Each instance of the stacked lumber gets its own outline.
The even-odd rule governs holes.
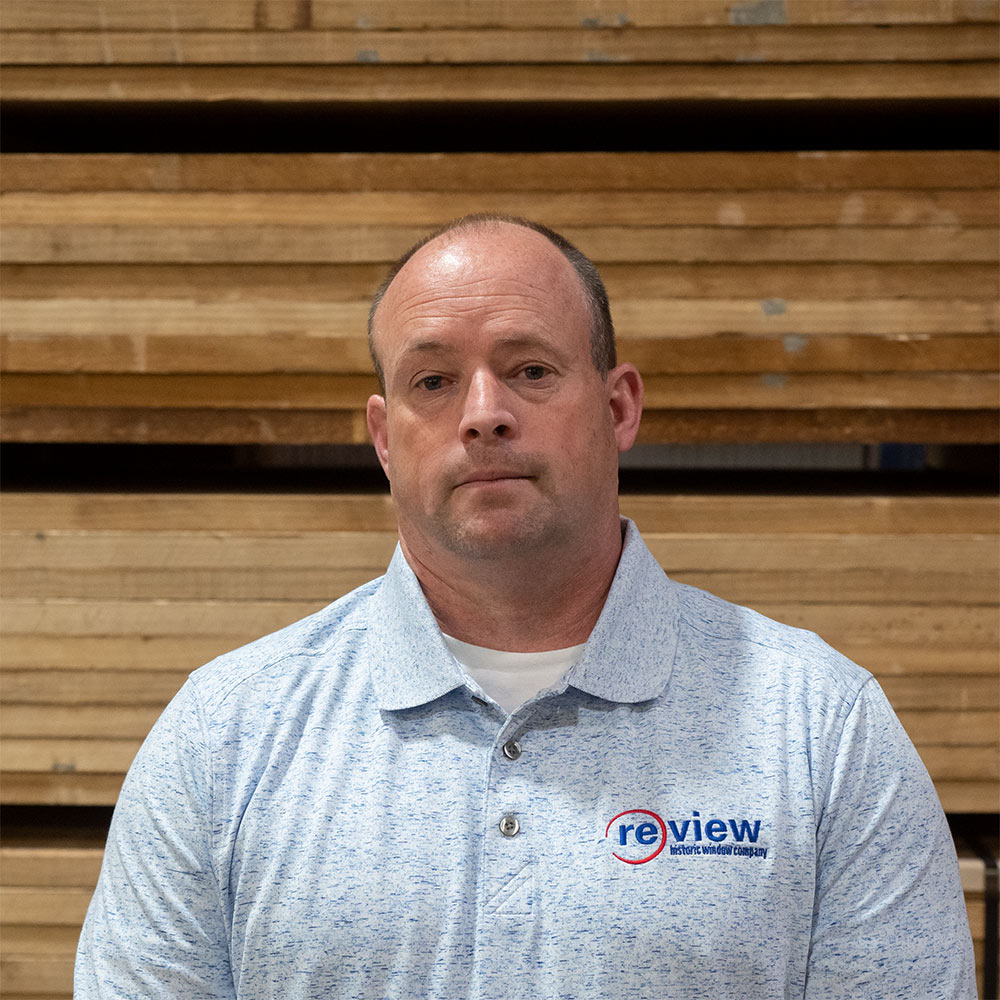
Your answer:
[[[641,441],[851,441],[996,442],[997,364],[998,164],[992,152],[958,152],[173,155],[6,155],[2,165],[2,344],[4,439],[14,441],[244,442],[357,443],[368,440],[362,412],[374,385],[365,343],[366,304],[387,263],[435,225],[470,211],[514,212],[560,229],[598,262],[607,280],[623,358],[637,363],[648,385]]]
[[[437,0],[214,0],[48,0],[44,3],[7,5],[4,12],[2,86],[8,99],[24,101],[219,101],[456,102],[731,100],[987,98],[997,95],[995,32],[1000,13],[994,0],[874,0],[848,4],[835,0],[538,0],[443,3]]]
[[[984,860],[971,852],[958,841],[959,865],[974,951],[978,990],[978,995],[986,1000],[997,995],[993,990],[987,991],[985,987],[986,962],[990,962],[993,982],[997,980],[997,958],[995,941],[991,947],[987,940],[987,905],[997,906],[995,894],[991,904],[987,891],[987,872]],[[991,917],[995,928],[1000,915],[995,908]],[[995,863],[997,853],[996,842],[989,846]]]
[[[75,949],[83,919],[98,876],[104,846],[91,835],[76,833],[66,837],[57,837],[49,829],[28,831],[9,836],[0,852],[0,932],[4,941],[4,955],[0,962],[0,977],[4,982],[4,1000],[41,1000],[70,1000]],[[981,859],[965,854],[960,856],[960,868],[976,959],[977,976],[982,996],[985,928],[984,865]]]
[[[0,852],[0,937],[4,941],[0,969],[4,1000],[71,1000],[74,956],[83,920],[97,881],[104,847],[102,837],[95,831],[66,830],[61,835],[51,828],[12,832],[7,829]]]
[[[0,692],[3,802],[43,804],[111,804],[140,741],[189,671],[210,658],[310,613],[385,570],[396,541],[390,500],[384,495],[124,494],[13,494],[4,499],[2,583],[5,627]],[[996,673],[998,556],[995,504],[987,498],[958,497],[629,496],[623,510],[635,519],[669,575],[793,624],[812,629],[876,674],[926,763],[947,811],[986,812],[998,809],[1000,687]]]

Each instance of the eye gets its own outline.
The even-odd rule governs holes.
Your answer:
[[[417,386],[430,391],[434,391],[442,388],[443,384],[443,376],[439,375],[430,375],[418,380]]]
[[[544,366],[538,365],[531,365],[522,370],[527,380],[539,380],[545,377],[547,370]]]

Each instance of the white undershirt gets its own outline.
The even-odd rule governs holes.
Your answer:
[[[450,652],[481,688],[507,712],[511,713],[542,690],[556,684],[576,663],[582,654],[585,644],[560,649],[526,653],[498,650],[472,645],[442,633],[445,642]]]

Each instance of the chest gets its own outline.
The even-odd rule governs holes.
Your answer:
[[[234,962],[249,983],[291,954],[305,981],[362,997],[391,995],[396,978],[430,993],[501,995],[511,981],[553,995],[539,977],[578,984],[577,996],[615,995],[626,982],[691,985],[700,970],[741,983],[772,975],[784,982],[788,963],[804,962],[813,902],[814,822],[802,764],[750,739],[722,745],[706,727],[698,735],[630,706],[603,707],[581,699],[517,721],[471,710],[460,720],[404,713],[373,729],[370,739],[340,742],[305,733],[273,754],[246,795],[231,837],[228,870]]]

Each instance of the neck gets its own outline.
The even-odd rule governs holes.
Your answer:
[[[521,554],[494,559],[470,559],[450,553],[424,550],[418,545],[408,545],[405,536],[400,538],[403,553],[417,577],[441,630],[467,643],[514,652],[531,652],[568,647],[585,642],[599,618],[620,558],[623,540],[617,515],[604,531],[590,535],[585,545],[576,545],[571,552]]]

